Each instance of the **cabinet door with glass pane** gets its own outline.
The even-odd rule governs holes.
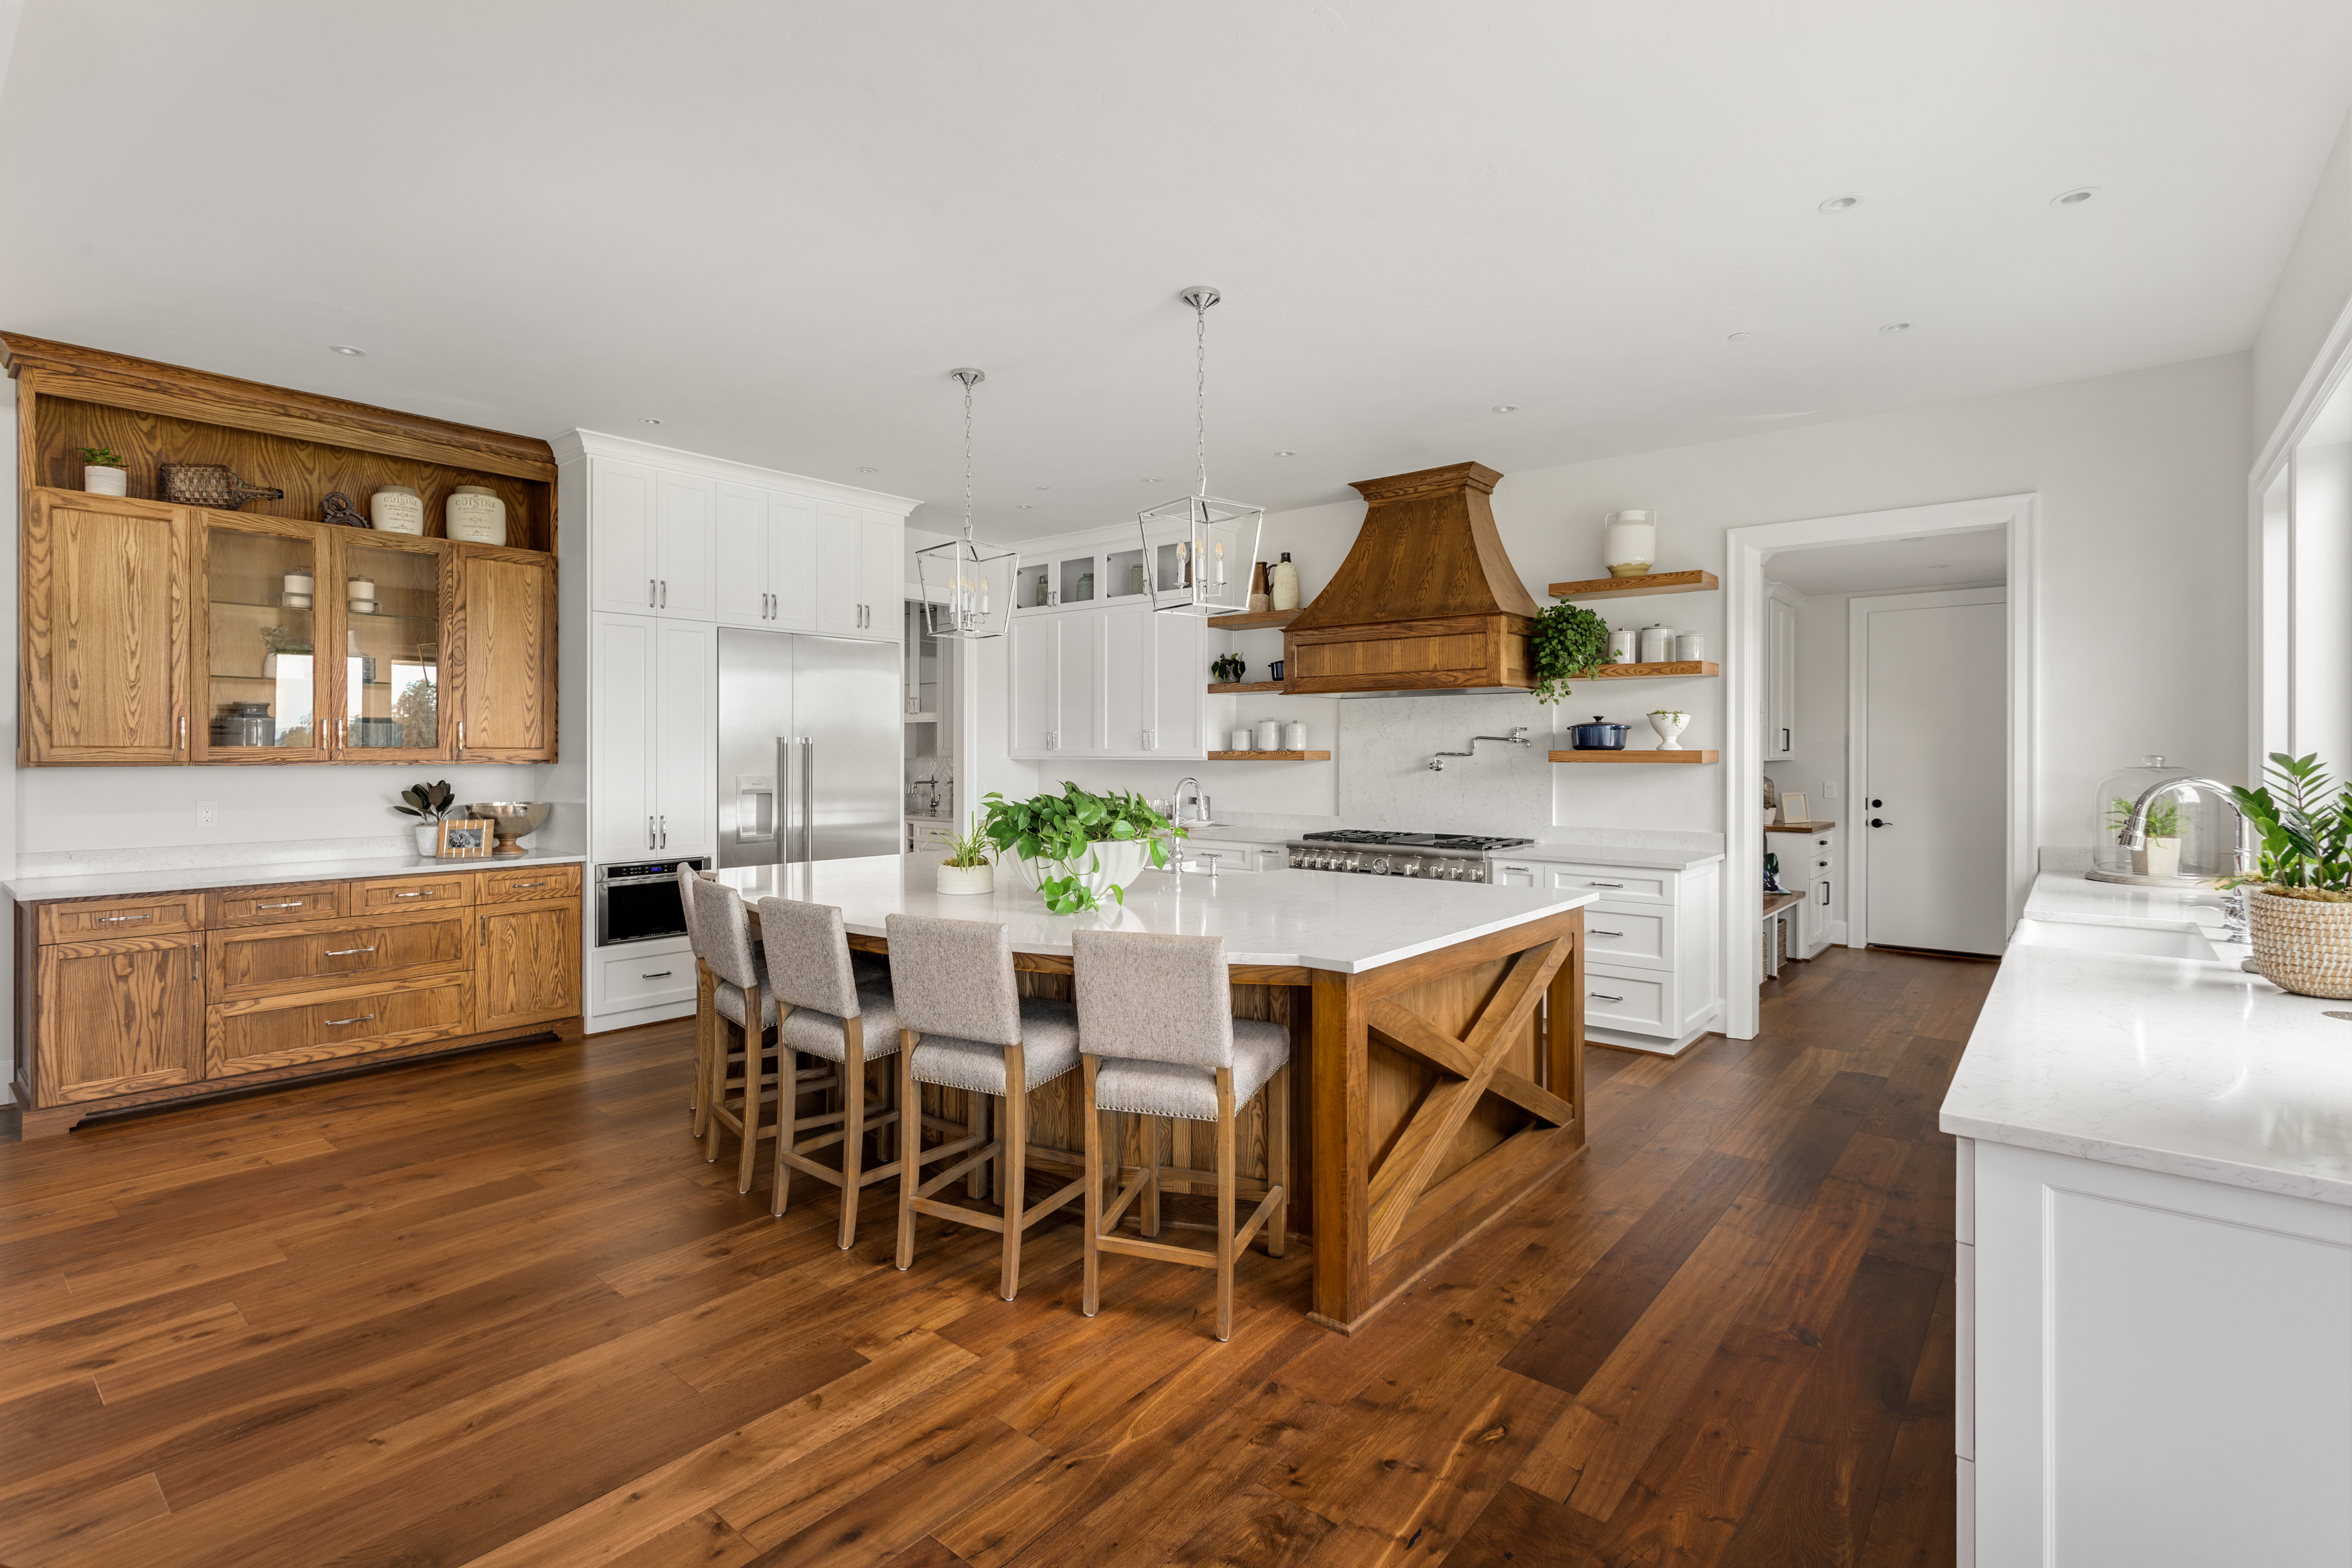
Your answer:
[[[321,728],[324,704],[318,595],[325,588],[318,542],[320,526],[307,521],[201,510],[196,517],[193,580],[196,586],[192,647],[195,704],[190,725],[190,754],[198,762],[284,762],[324,760],[330,737]]]
[[[444,713],[442,675],[448,627],[445,609],[455,598],[446,541],[336,529],[330,530],[334,598],[326,618],[341,653],[334,666],[334,753],[338,760],[385,762],[442,758],[450,754],[451,723]]]

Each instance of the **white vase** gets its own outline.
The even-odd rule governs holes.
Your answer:
[[[1603,548],[1604,564],[1613,577],[1650,575],[1655,561],[1655,528],[1654,515],[1647,510],[1633,509],[1611,513],[1605,525]]]
[[[988,894],[993,893],[993,866],[986,862],[971,867],[959,867],[942,862],[937,868],[937,891],[942,894]]]
[[[445,505],[446,536],[455,540],[502,547],[507,541],[506,507],[494,492],[483,486],[457,486]]]
[[[437,855],[438,841],[437,822],[421,822],[415,827],[415,831],[417,852],[420,856],[430,858]]]
[[[1274,612],[1284,612],[1298,608],[1300,588],[1297,568],[1291,561],[1289,552],[1284,552],[1270,571],[1270,594]]]
[[[85,465],[83,469],[83,488],[86,493],[116,497],[127,497],[127,471],[121,467],[110,465]]]
[[[1659,740],[1658,749],[1666,750],[1682,749],[1678,737],[1689,723],[1689,716],[1685,713],[1652,712],[1647,717]]]

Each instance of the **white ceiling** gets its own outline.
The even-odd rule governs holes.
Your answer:
[[[1829,546],[1778,552],[1767,559],[1765,574],[1806,596],[1992,585],[2006,581],[2006,532],[1999,528],[1917,538]]]
[[[1211,486],[1276,507],[1343,497],[1345,481],[1472,457],[1507,471],[2245,349],[2352,93],[2352,8],[2339,0],[1799,0],[1799,4],[1191,0],[1181,5],[908,0],[881,5],[412,0],[374,7],[271,0],[25,0],[0,108],[0,326],[530,434],[585,426],[953,505],[961,491],[957,364],[980,364],[980,521],[995,537],[1098,525],[1190,487],[1191,318],[1174,293],[1198,281],[1227,293],[1211,318]],[[1863,204],[1830,217],[1816,204],[1850,191]],[[2079,208],[2050,202],[2078,184],[2101,190]]]

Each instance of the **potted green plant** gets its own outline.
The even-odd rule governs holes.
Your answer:
[[[1220,683],[1231,684],[1242,682],[1247,667],[1246,663],[1239,654],[1228,652],[1213,661],[1210,669],[1213,679]]]
[[[2146,847],[2131,851],[2134,875],[2147,877],[2178,877],[2181,830],[2181,803],[2175,796],[2164,795],[2150,801],[2144,823]],[[2117,796],[2110,802],[2110,824],[2120,834],[2127,829],[2134,802]]]
[[[1530,630],[1530,659],[1535,678],[1534,694],[1540,702],[1555,705],[1570,693],[1570,677],[1586,674],[1607,660],[1609,629],[1600,614],[1573,603],[1560,602],[1538,612]]]
[[[993,893],[993,867],[990,851],[994,847],[982,827],[977,812],[969,817],[967,829],[948,838],[948,854],[937,869],[937,891],[943,894],[985,894]]]
[[[295,654],[308,657],[312,652],[311,645],[292,629],[281,626],[267,626],[259,629],[258,634],[266,648],[260,673],[266,677],[274,678],[278,673],[280,654]]]
[[[85,493],[119,497],[127,496],[127,470],[124,459],[109,446],[83,446],[78,449],[83,465],[83,486]]]
[[[2221,880],[2221,887],[2244,887],[2253,953],[2249,967],[2285,989],[2297,994],[2335,998],[2352,998],[2352,786],[2337,786],[2313,754],[2299,758],[2274,752],[2268,771],[2276,787],[2232,788],[2232,797],[2261,838],[2253,870]]]
[[[1041,794],[1021,801],[1007,800],[997,791],[985,796],[981,831],[1003,855],[1011,855],[1052,913],[1066,914],[1098,908],[1106,897],[1123,904],[1124,891],[1146,867],[1166,868],[1169,843],[1184,833],[1139,795],[1125,790],[1099,796],[1065,780],[1060,792]]]
[[[414,785],[401,792],[394,809],[419,821],[415,831],[420,856],[433,857],[438,852],[437,823],[453,812],[454,790],[446,780]]]

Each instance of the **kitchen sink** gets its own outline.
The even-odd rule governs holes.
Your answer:
[[[2011,941],[2020,945],[2215,962],[2222,961],[2224,956],[2204,935],[2188,930],[2067,923],[2026,919],[2019,921]]]

